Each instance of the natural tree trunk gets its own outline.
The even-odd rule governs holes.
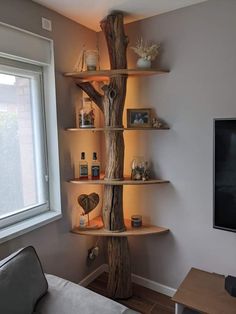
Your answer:
[[[107,230],[115,232],[121,232],[126,230],[124,223],[123,210],[123,206],[122,202],[123,198],[123,186],[119,186],[108,185],[104,186],[103,207],[103,216],[104,228]]]
[[[130,297],[132,294],[131,273],[129,257],[129,249],[127,237],[109,237],[108,242],[108,263],[109,267],[108,290],[108,296],[114,298],[121,299]]]
[[[110,60],[111,69],[127,69],[127,64],[126,51],[128,43],[128,38],[124,32],[123,14],[120,12],[114,12],[108,16],[100,22],[101,29],[102,29],[106,38],[107,44]]]
[[[122,120],[126,90],[126,77],[118,76],[119,77],[112,78],[110,84],[104,88],[104,103],[103,101],[104,113],[105,127],[122,127]],[[113,231],[119,232],[125,230],[123,211],[123,186],[111,186],[107,185],[104,187],[103,210],[103,214],[104,228]],[[124,152],[124,140],[122,131],[110,131],[105,133],[106,155],[106,161],[105,180],[123,180]]]
[[[126,94],[127,76],[121,74],[111,77],[109,84],[103,86],[104,95],[99,94],[89,82],[78,82],[77,85],[83,89],[104,113],[105,127],[123,127],[122,119]],[[117,238],[111,236],[108,240],[109,275],[108,286],[108,295],[114,298],[126,298],[130,297],[132,293],[131,282],[130,259],[128,241],[126,237],[121,237]],[[127,69],[127,64],[126,52],[128,40],[124,33],[123,16],[121,13],[115,13],[106,17],[100,24],[106,38],[110,60],[111,69]],[[103,208],[103,220],[105,229],[114,232],[121,232],[125,230],[123,210],[123,185],[104,185]],[[106,163],[105,180],[123,180],[124,155],[124,144],[123,131],[105,131],[106,155]]]

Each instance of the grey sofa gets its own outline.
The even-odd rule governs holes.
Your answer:
[[[96,314],[132,314],[137,313],[120,304],[93,292],[83,287],[53,275],[46,275],[43,273],[40,261],[33,247],[26,247],[14,253],[0,262],[0,313],[5,314]]]

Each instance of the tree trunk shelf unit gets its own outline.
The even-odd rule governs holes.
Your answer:
[[[109,54],[111,70],[88,71],[72,73],[66,73],[63,75],[74,79],[77,86],[85,92],[104,114],[104,127],[87,129],[69,128],[67,132],[88,131],[103,131],[105,136],[106,156],[106,167],[104,177],[99,180],[83,179],[85,180],[74,179],[69,182],[73,184],[80,184],[103,185],[103,196],[102,217],[94,219],[100,228],[95,230],[88,229],[74,228],[72,232],[80,235],[99,236],[105,236],[108,240],[108,257],[109,273],[107,289],[108,294],[111,298],[118,299],[125,299],[132,296],[131,270],[131,266],[128,241],[128,236],[136,236],[167,233],[170,229],[149,225],[145,225],[138,228],[131,227],[130,221],[124,219],[123,206],[123,185],[141,185],[164,184],[170,181],[154,179],[145,181],[136,181],[124,176],[123,170],[124,166],[124,141],[123,132],[134,130],[139,131],[141,128],[124,128],[122,119],[126,94],[127,77],[139,77],[164,74],[170,71],[138,69],[127,69],[127,64],[126,51],[128,43],[128,39],[124,32],[123,13],[116,12],[109,15],[101,21],[100,25],[106,39]],[[98,92],[92,83],[94,81],[103,81],[102,93]],[[142,130],[167,130],[168,126],[160,128],[142,128]]]

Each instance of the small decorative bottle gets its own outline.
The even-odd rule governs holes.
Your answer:
[[[87,97],[84,97],[82,101],[82,106],[79,112],[79,127],[82,128],[93,128],[94,126],[94,110],[93,108],[91,99]]]
[[[82,152],[81,155],[81,159],[79,163],[79,178],[82,179],[87,179],[88,177],[88,163],[85,159],[85,152]]]
[[[99,179],[100,177],[100,163],[97,159],[97,154],[95,151],[93,154],[93,159],[91,167],[91,178],[94,179]]]

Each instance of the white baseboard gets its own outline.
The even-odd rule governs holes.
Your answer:
[[[177,290],[159,283],[140,276],[133,274],[132,275],[132,282],[133,282],[147,288],[171,297],[175,294],[176,291]],[[80,285],[85,287],[88,285],[99,276],[104,272],[108,272],[108,265],[106,264],[102,264],[101,266],[96,269],[82,280],[79,283]]]
[[[171,297],[175,294],[176,290],[176,289],[170,287],[159,283],[148,279],[137,275],[136,274],[132,274],[132,282],[133,282],[142,286],[150,289],[163,294]]]
[[[103,264],[96,269],[83,279],[79,282],[79,286],[80,285],[84,287],[88,286],[88,285],[98,277],[104,272],[107,272],[108,266],[107,264]]]

